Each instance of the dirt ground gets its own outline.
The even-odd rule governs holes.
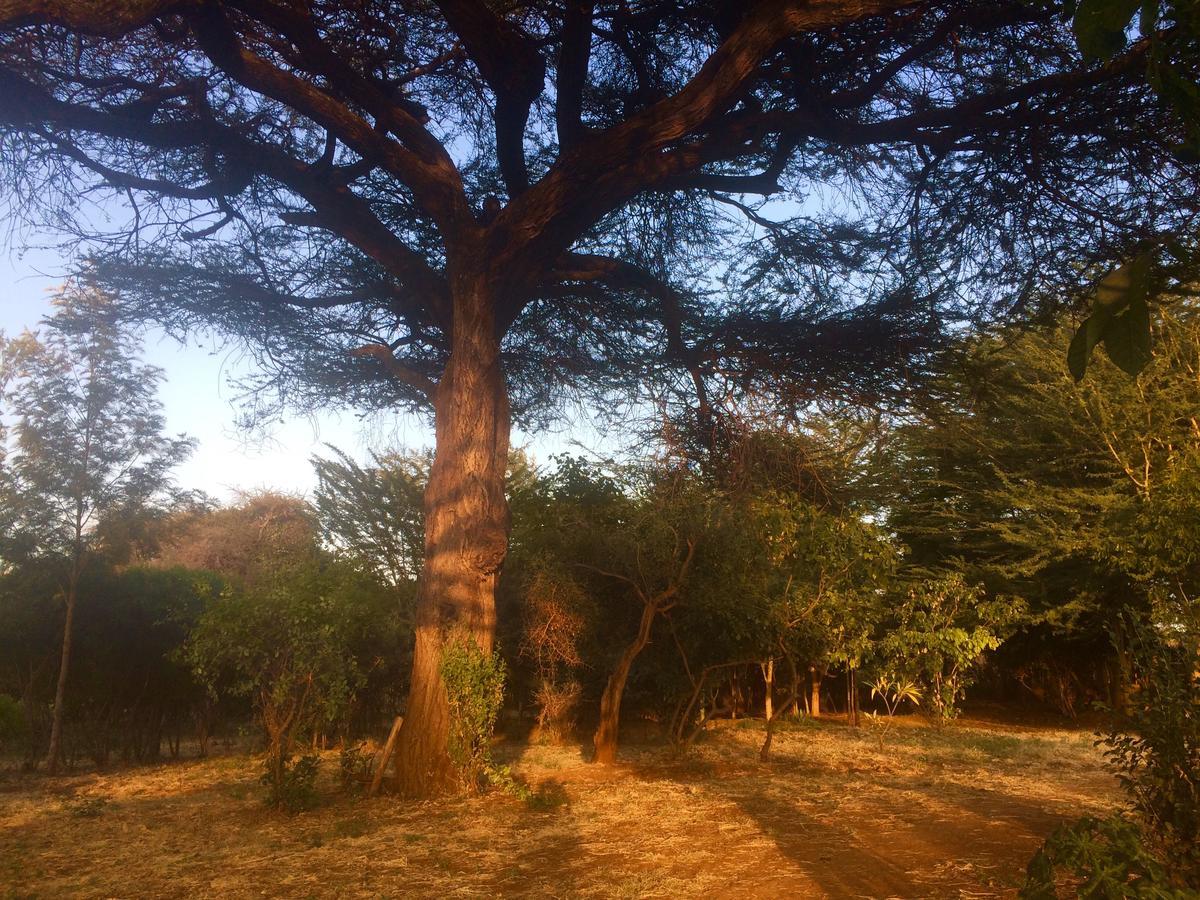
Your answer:
[[[1057,822],[1109,809],[1121,799],[1087,732],[966,722],[940,733],[910,721],[893,733],[884,751],[867,735],[824,720],[778,734],[771,763],[757,761],[762,722],[738,723],[713,731],[681,762],[659,746],[626,747],[622,766],[608,773],[584,762],[579,747],[501,747],[517,775],[560,802],[540,810],[504,795],[415,803],[385,797],[367,801],[337,792],[335,753],[326,760],[322,806],[293,818],[263,808],[256,760],[233,756],[59,779],[12,775],[0,780],[0,897],[116,897],[625,897],[998,897],[1014,895],[1029,857]]]

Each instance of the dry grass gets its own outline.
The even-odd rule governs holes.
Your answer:
[[[806,724],[777,735],[772,763],[757,762],[761,722],[711,733],[686,760],[673,762],[661,747],[626,747],[622,766],[607,773],[583,762],[578,748],[506,747],[517,775],[552,789],[567,802],[542,811],[503,796],[409,804],[388,797],[365,801],[337,794],[332,781],[336,758],[327,759],[326,803],[314,811],[291,819],[262,807],[255,760],[233,757],[59,780],[15,777],[0,783],[0,883],[8,897],[718,897],[987,897],[1012,895],[1026,861],[1046,833],[1061,819],[1107,809],[1119,798],[1086,732],[1005,730],[968,722],[942,734],[920,727],[900,728],[882,754],[871,739],[834,723]]]

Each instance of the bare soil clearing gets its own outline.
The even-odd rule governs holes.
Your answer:
[[[501,795],[413,804],[391,798],[355,799],[334,791],[335,754],[326,760],[325,803],[317,810],[291,818],[262,807],[257,761],[239,756],[56,779],[12,775],[0,782],[0,896],[13,897],[691,897],[1011,897],[1033,850],[1058,822],[1084,813],[1106,811],[1121,799],[1087,732],[963,723],[943,733],[908,723],[893,734],[883,753],[871,737],[830,722],[808,723],[777,734],[771,763],[757,760],[761,721],[712,732],[685,760],[673,762],[662,747],[624,747],[623,764],[608,772],[585,763],[577,747],[501,747],[517,775],[565,800],[561,805],[540,810]]]

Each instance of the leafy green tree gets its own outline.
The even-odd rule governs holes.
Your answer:
[[[840,512],[818,506],[801,496],[770,493],[755,499],[756,506],[768,527],[762,538],[767,545],[769,570],[778,587],[778,599],[774,605],[775,642],[786,657],[794,656],[823,667],[831,663],[845,668],[848,682],[870,651],[875,628],[883,614],[885,594],[897,563],[897,552],[886,534],[848,508]]]
[[[295,777],[293,758],[298,736],[333,727],[348,714],[357,695],[365,685],[372,660],[355,653],[364,635],[386,623],[386,611],[395,601],[380,584],[345,564],[314,557],[286,560],[242,585],[228,588],[206,608],[186,641],[185,655],[194,672],[211,691],[249,699],[266,736],[266,779],[276,800],[288,801],[288,786]]]
[[[100,766],[117,750],[125,760],[152,761],[160,757],[164,737],[172,756],[178,756],[182,734],[195,715],[202,752],[206,742],[203,689],[180,657],[180,650],[202,612],[224,587],[220,577],[210,572],[140,566],[114,567],[101,560],[86,571],[81,582],[73,669],[75,682],[66,706],[67,721],[77,723],[72,750],[85,752]]]
[[[343,558],[360,565],[388,583],[397,586],[416,581],[424,561],[424,530],[423,499],[432,459],[428,452],[372,454],[370,465],[363,466],[332,446],[330,458],[313,457],[318,482],[312,503],[324,538]]]
[[[961,559],[970,580],[983,582],[991,596],[1014,595],[1027,602],[1032,620],[1003,650],[1013,668],[1039,667],[1059,683],[1065,710],[1072,707],[1063,679],[1087,672],[1094,659],[1109,657],[1109,698],[1119,706],[1130,677],[1122,642],[1122,611],[1129,606],[1145,617],[1157,595],[1195,596],[1198,588],[1196,461],[1200,446],[1196,412],[1200,407],[1200,324],[1194,299],[1185,296],[1155,309],[1153,361],[1134,379],[1106,359],[1095,360],[1087,379],[1076,383],[1061,363],[1071,330],[1063,325],[971,341],[946,361],[916,417],[897,428],[883,460],[887,471],[878,479],[886,521],[909,550],[906,562],[915,570],[938,570],[953,558]]]
[[[1023,607],[1010,599],[988,600],[979,586],[969,584],[960,572],[952,572],[920,582],[910,589],[906,597],[896,604],[883,626],[883,635],[876,648],[884,667],[892,670],[891,674],[913,679],[922,687],[926,706],[939,725],[957,716],[959,702],[972,679],[972,671],[987,651],[996,649],[1019,620]]]
[[[55,299],[55,311],[40,334],[26,333],[8,342],[4,355],[4,404],[12,421],[13,439],[3,500],[14,520],[3,556],[9,560],[37,557],[60,567],[65,614],[47,766],[54,773],[61,763],[63,718],[80,579],[96,546],[97,525],[109,512],[153,504],[164,498],[170,486],[170,471],[192,451],[190,440],[163,435],[164,418],[155,393],[162,373],[138,362],[139,347],[133,337],[116,325],[112,299],[85,284],[72,283]]]

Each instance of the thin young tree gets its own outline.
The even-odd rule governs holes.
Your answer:
[[[6,553],[11,557],[35,558],[62,571],[60,588],[65,607],[61,648],[46,768],[54,774],[62,764],[64,713],[80,579],[96,547],[97,524],[109,513],[151,504],[170,487],[170,471],[192,451],[191,440],[164,435],[164,418],[156,393],[162,372],[138,361],[138,345],[131,335],[115,324],[111,299],[88,286],[72,283],[55,299],[55,310],[38,333],[25,332],[3,347],[0,402],[11,421],[12,439],[2,500],[13,519]]]
[[[1126,40],[1126,2],[1087,0],[1078,4],[1082,56],[1063,4],[1047,0],[764,0],[757,2],[578,0],[312,0],[5,0],[0,7],[0,169],[12,208],[26,220],[63,229],[108,284],[120,286],[126,310],[178,331],[211,327],[249,343],[264,364],[261,386],[298,405],[341,403],[432,412],[437,448],[425,497],[425,551],[411,692],[399,752],[402,789],[420,795],[450,784],[447,702],[438,671],[445,634],[468,632],[488,652],[495,636],[495,587],[510,527],[503,485],[511,417],[538,425],[568,397],[635,398],[647,386],[689,393],[703,422],[715,390],[769,394],[800,405],[819,395],[895,395],[952,322],[1025,311],[1037,296],[1070,296],[1142,242],[1190,228],[1200,196],[1192,170],[1174,155],[1192,136],[1149,86],[1180,83],[1179,58],[1195,50],[1187,3],[1148,3],[1135,41]]]

